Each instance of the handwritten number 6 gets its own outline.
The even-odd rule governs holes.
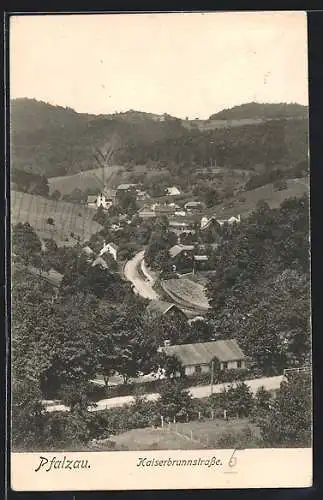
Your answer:
[[[232,467],[236,466],[237,460],[238,459],[234,456],[236,452],[236,451],[235,449],[231,456],[229,460],[229,466]]]

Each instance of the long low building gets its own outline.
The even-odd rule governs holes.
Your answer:
[[[167,356],[173,356],[179,360],[183,368],[184,374],[188,376],[201,373],[208,373],[211,371],[212,361],[214,364],[214,369],[226,370],[237,369],[242,369],[246,368],[247,357],[243,352],[234,338],[227,340],[219,340],[200,343],[176,345],[162,347],[161,349]]]

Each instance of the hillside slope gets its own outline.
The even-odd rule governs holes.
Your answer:
[[[153,117],[137,114],[139,113],[116,115],[92,115],[77,113],[73,110],[28,99],[16,99],[11,102],[11,123],[12,165],[13,169],[24,170],[39,174],[44,174],[48,177],[67,175],[98,167],[95,157],[96,148],[105,148],[114,136],[118,138],[118,148],[123,149],[128,143],[133,144],[139,143],[143,144],[167,138],[180,136],[184,130],[179,120],[170,119],[165,122],[156,121]]]
[[[223,110],[217,113],[213,114],[208,118],[211,120],[228,120],[251,119],[259,119],[298,118],[306,118],[308,111],[307,107],[296,103],[262,103],[250,102],[252,103],[247,103]]]
[[[63,245],[67,246],[76,244],[78,237],[82,243],[89,239],[91,235],[101,230],[103,226],[92,220],[95,212],[87,207],[65,202],[50,200],[40,196],[13,191],[11,193],[11,220],[13,224],[20,222],[23,223],[28,222],[36,231],[40,238],[51,238],[55,240],[58,245]],[[53,219],[53,224],[48,223],[50,218]]]
[[[298,178],[285,180],[287,185],[286,189],[278,190],[274,188],[273,184],[267,184],[249,191],[243,192],[208,210],[208,214],[216,216],[219,220],[239,215],[245,217],[255,210],[259,202],[266,202],[272,208],[278,208],[287,198],[300,198],[305,194],[309,194],[309,179],[305,178]]]
[[[210,160],[226,167],[246,169],[257,163],[290,162],[303,160],[307,153],[307,131],[306,108],[298,105],[279,105],[279,112],[269,105],[256,105],[265,107],[265,119],[256,117],[260,112],[250,111],[254,104],[248,104],[222,112],[223,120],[217,113],[215,121],[200,120],[198,126],[194,126],[194,121],[177,119],[167,115],[162,116],[134,111],[109,115],[95,115],[76,113],[73,109],[56,106],[30,99],[17,99],[11,102],[11,120],[12,168],[45,175],[47,177],[58,177],[94,169],[99,167],[94,155],[98,148],[102,150],[115,138],[117,144],[111,161],[115,164],[145,165],[150,162],[156,162],[159,169],[165,162],[179,165],[188,164],[196,167],[209,165]]]

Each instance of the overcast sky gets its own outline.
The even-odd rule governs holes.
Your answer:
[[[171,114],[179,117],[204,118],[219,110],[250,101],[267,102],[289,102],[308,103],[307,75],[307,35],[306,16],[303,12],[247,13],[104,15],[74,15],[16,16],[11,18],[10,33],[10,82],[11,98],[28,97],[63,106],[69,106],[78,111],[98,114],[133,109],[150,112]]]

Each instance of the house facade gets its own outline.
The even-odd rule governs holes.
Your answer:
[[[213,365],[214,371],[233,370],[245,369],[247,365],[247,358],[234,338],[229,340],[220,340],[201,343],[166,346],[162,348],[163,352],[167,355],[176,357],[181,363],[184,375],[189,376],[200,374],[211,373]],[[177,376],[181,375],[179,372]]]
[[[146,309],[149,314],[160,316],[166,316],[169,318],[180,318],[184,320],[187,320],[185,313],[174,304],[166,301],[158,300],[151,300]]]
[[[181,194],[180,190],[175,186],[171,186],[166,188],[166,194],[169,196],[177,196]]]
[[[116,190],[105,190],[104,192],[100,193],[97,195],[89,195],[87,199],[87,204],[89,207],[99,209],[97,208],[101,207],[106,210],[110,208],[112,206],[116,204],[117,200],[117,194]]]
[[[189,233],[194,234],[196,231],[194,227],[194,221],[190,220],[185,217],[178,216],[173,218],[171,217],[167,220],[169,220],[169,229],[173,232],[174,232],[178,235],[185,233]]]
[[[115,261],[116,259],[117,261],[118,248],[119,247],[112,242],[109,243],[104,245],[100,252],[99,253],[99,257],[101,257],[106,253],[107,253],[111,254]]]

